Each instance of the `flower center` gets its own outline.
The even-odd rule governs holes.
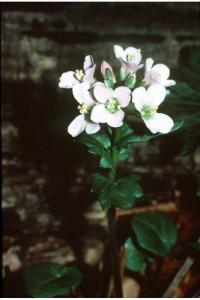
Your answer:
[[[110,98],[112,99],[108,99],[106,102],[105,106],[107,110],[111,113],[114,113],[120,109],[121,107],[117,99],[115,98]]]
[[[81,105],[78,105],[79,112],[82,114],[87,114],[89,111],[90,107],[86,104],[85,103]]]
[[[156,114],[158,107],[150,107],[144,106],[141,111],[141,116],[144,118],[149,119],[151,118]]]
[[[84,75],[84,74],[83,70],[77,70],[79,69],[75,70],[75,74],[76,78],[80,81],[83,79]]]
[[[135,55],[127,55],[127,60],[131,62],[134,62],[135,60]]]

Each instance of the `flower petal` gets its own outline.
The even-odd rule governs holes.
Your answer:
[[[88,122],[86,126],[86,133],[89,134],[93,134],[99,131],[100,129],[100,125],[96,123],[90,122]]]
[[[94,63],[93,58],[91,55],[87,55],[85,58],[83,68],[84,68],[84,72],[85,71],[90,68],[93,67]]]
[[[123,125],[123,121],[122,123],[125,114],[124,113],[122,110],[118,110],[118,111],[114,113],[109,113],[108,111],[107,116],[107,124],[112,127],[116,128],[121,126]]]
[[[87,120],[86,122],[84,115],[80,115],[78,116],[72,121],[68,127],[68,132],[72,137],[76,137],[78,135],[82,132],[83,132],[87,124]]]
[[[155,61],[151,58],[147,58],[149,59],[146,59],[145,66],[145,72],[149,72],[151,69],[154,62]]]
[[[142,58],[141,51],[140,49],[137,49],[133,47],[129,47],[125,49],[126,58],[128,56],[132,56],[133,60],[131,62],[137,65],[141,62]]]
[[[72,88],[74,85],[75,84],[79,82],[74,76],[75,73],[72,71],[67,71],[69,72],[62,73],[62,74],[59,80],[60,80],[59,85],[60,88]]]
[[[156,113],[152,118],[148,119],[143,118],[144,121],[146,125],[151,132],[155,134],[155,133],[159,132],[165,134],[169,132],[172,128],[174,125],[174,123],[172,119],[168,115],[161,113]]]
[[[139,111],[141,111],[142,107],[149,104],[147,91],[146,90],[144,87],[139,87],[135,89],[132,94],[132,101],[135,105],[135,108]]]
[[[95,101],[92,98],[88,90],[89,88],[89,84],[85,83],[78,83],[73,86],[73,90],[72,91],[75,98],[80,104],[86,103],[86,104],[90,105],[94,104]]]
[[[147,92],[149,99],[150,106],[157,107],[162,103],[165,98],[166,94],[166,90],[165,87],[159,84],[152,84],[147,90]]]
[[[113,97],[117,99],[121,106],[122,107],[126,107],[130,103],[131,97],[131,90],[129,88],[122,86],[119,87],[114,90]]]
[[[165,80],[169,77],[170,73],[170,71],[168,67],[166,65],[162,64],[157,64],[153,66],[151,70],[151,73],[158,77],[158,83],[161,80]]]
[[[176,84],[176,81],[172,80],[167,80],[163,82],[163,83],[165,87],[170,87]]]
[[[84,74],[83,81],[84,83],[88,83],[90,85],[92,84],[94,76],[94,72],[95,72],[96,65],[92,66],[94,67],[88,68],[85,72],[85,76]]]
[[[103,84],[99,84],[94,87],[94,95],[97,100],[101,103],[105,103],[108,99],[112,98],[113,94],[113,90],[110,88],[106,88]]]
[[[122,58],[125,62],[126,60],[126,55],[122,47],[118,45],[115,45],[114,48],[115,56],[118,58]]]
[[[94,105],[94,109],[93,107],[91,114],[91,117],[90,117],[93,122],[98,123],[106,123],[107,119],[107,114],[108,112],[103,104],[99,104],[95,106]]]

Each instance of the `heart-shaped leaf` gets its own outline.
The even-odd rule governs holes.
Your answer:
[[[147,212],[136,216],[132,218],[132,227],[136,235],[138,241],[141,246],[145,249],[159,256],[164,256],[168,255],[171,249],[175,244],[177,240],[177,233],[175,225],[171,221],[166,215],[161,213],[155,212]]]
[[[128,253],[127,256],[125,265],[127,269],[137,272],[141,272],[145,271],[146,268],[148,263],[148,258],[143,255],[135,246],[132,242],[131,238],[128,238],[125,243],[125,247],[126,247]]]
[[[29,267],[24,271],[24,275],[25,285],[27,292],[31,297],[40,298],[50,298],[55,297],[61,295],[65,295],[69,294],[70,290],[78,286],[82,280],[82,276],[77,268],[72,266],[61,266],[54,263],[45,262],[41,263],[38,263]]]

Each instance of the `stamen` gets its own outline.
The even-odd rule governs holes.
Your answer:
[[[79,110],[81,114],[87,114],[89,111],[89,106],[88,105],[84,103],[85,104],[79,105],[78,106],[78,110]]]
[[[76,78],[80,81],[83,79],[84,75],[84,74],[83,70],[77,70],[79,69],[75,70],[75,74]]]
[[[108,99],[106,102],[105,106],[108,111],[112,113],[114,113],[120,109],[121,107],[119,103],[116,98],[110,98],[112,99]]]
[[[145,118],[150,118],[154,116],[156,114],[158,107],[143,107],[141,111],[141,116]]]
[[[127,55],[127,60],[131,62],[134,62],[136,57],[134,56],[136,55]]]

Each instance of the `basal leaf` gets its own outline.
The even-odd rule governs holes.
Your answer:
[[[40,298],[50,298],[63,295],[65,296],[69,293],[71,289],[77,287],[80,283],[82,279],[82,276],[77,268],[72,266],[61,266],[54,263],[45,262],[41,263],[38,263],[29,267],[24,271],[24,275],[25,285],[27,292],[31,297]]]
[[[145,271],[146,268],[148,263],[148,258],[142,254],[142,252],[138,250],[132,242],[131,238],[128,238],[125,243],[125,247],[126,247],[128,253],[127,256],[125,266],[128,269],[135,272],[141,272]]]
[[[175,244],[177,240],[177,233],[175,225],[171,221],[166,215],[161,213],[155,212],[147,212],[136,216],[132,218],[132,227],[136,235],[138,241],[141,246],[145,249],[159,256],[164,256],[169,254],[171,249]]]

